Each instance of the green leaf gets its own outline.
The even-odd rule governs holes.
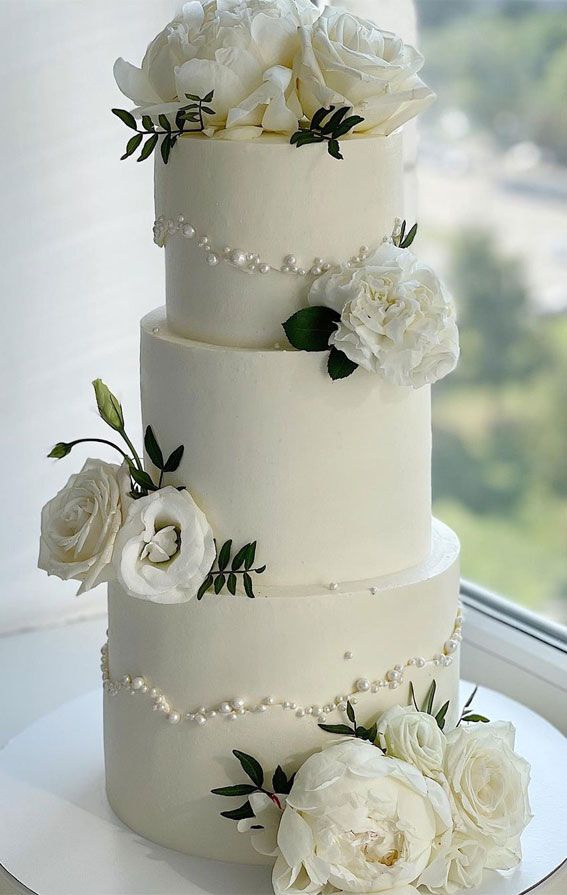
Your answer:
[[[438,712],[435,716],[435,720],[438,726],[441,731],[445,728],[445,724],[447,712],[449,708],[450,703],[451,702],[447,701]]]
[[[232,572],[228,575],[227,582],[227,587],[231,595],[236,595],[237,585],[237,576]]]
[[[249,545],[246,554],[244,562],[245,568],[246,570],[250,570],[252,567],[255,559],[257,544],[256,540]]]
[[[121,156],[121,160],[125,160],[129,157],[136,151],[143,139],[143,134],[137,134],[130,138],[127,144],[125,153]]]
[[[239,797],[252,794],[257,791],[256,787],[250,784],[238,784],[231,786],[223,787],[211,790],[211,793],[216,795],[228,797]]]
[[[199,589],[197,595],[197,600],[201,600],[213,584],[213,575],[209,574]]]
[[[410,681],[409,690],[410,688],[410,700],[413,705],[418,712],[419,710],[416,698],[414,686],[412,681]]]
[[[474,700],[478,691],[478,685],[474,687],[472,692],[465,703],[463,707],[462,714],[465,714],[467,709],[468,709]]]
[[[168,131],[166,132],[171,132],[171,125],[168,119],[164,114],[159,114],[158,119],[159,123],[163,130]]]
[[[353,729],[343,724],[334,725],[318,724],[319,728],[324,731],[333,734],[349,736],[353,736]]]
[[[415,239],[417,232],[418,228],[418,224],[416,222],[412,227],[404,240],[400,240],[400,247],[405,249],[410,247]]]
[[[376,721],[371,727],[366,729],[366,739],[373,744],[376,740],[378,735],[378,727]]]
[[[181,462],[184,452],[184,447],[185,446],[181,445],[172,452],[164,466],[163,471],[167,473],[175,472],[178,468]]]
[[[149,457],[155,467],[161,471],[164,467],[164,460],[163,455],[151,426],[148,426],[145,433],[144,444]]]
[[[339,160],[343,160],[343,156],[340,151],[339,140],[333,139],[328,142],[328,151],[331,156]]]
[[[215,91],[211,90],[202,100],[202,102],[207,103],[211,102],[213,100]]]
[[[137,124],[136,120],[132,114],[126,110],[114,108],[111,112],[116,115],[125,125],[134,130],[137,130]]]
[[[254,570],[256,574],[262,574],[266,571],[267,567],[267,565],[264,565]]]
[[[314,130],[319,129],[324,119],[334,111],[336,107],[332,104],[329,108],[323,107],[316,111],[311,121],[310,128]]]
[[[160,150],[163,162],[167,166],[169,159],[170,155],[172,146],[172,139],[170,135],[166,135],[163,139],[161,143]]]
[[[347,716],[351,723],[356,724],[355,712],[352,704],[349,699],[347,702],[346,710]]]
[[[184,125],[186,120],[185,115],[183,110],[179,110],[176,115],[175,122],[176,122],[176,126],[179,131],[184,131]]]
[[[489,723],[490,719],[482,715],[476,713],[472,713],[464,716],[462,720],[466,722],[483,723]]]
[[[321,128],[322,133],[334,135],[334,131],[341,123],[350,110],[350,107],[345,106],[338,109]]]
[[[198,96],[193,94],[186,93],[185,96],[189,99],[198,103],[200,103],[202,99]]]
[[[233,754],[240,763],[243,769],[247,775],[257,787],[261,788],[263,786],[264,778],[264,773],[262,767],[256,759],[249,755],[238,750],[233,750]]]
[[[202,107],[202,112],[209,115],[214,115],[216,114],[215,110],[209,107],[205,106]]]
[[[360,725],[355,728],[355,737],[361,739],[366,740],[367,738],[367,731],[365,727],[361,725]]]
[[[221,572],[225,570],[229,562],[232,548],[232,540],[230,539],[224,543],[219,553],[218,558],[218,566]]]
[[[48,455],[49,458],[57,459],[61,459],[69,455],[74,445],[62,442],[58,442],[52,449]]]
[[[226,578],[224,574],[221,574],[216,577],[214,584],[214,591],[216,595],[219,595],[223,588],[226,582]]]
[[[156,147],[159,138],[158,134],[154,134],[154,135],[148,138],[137,161],[140,162],[144,161],[151,156]]]
[[[148,491],[153,492],[158,490],[157,486],[154,483],[149,474],[142,470],[139,470],[137,467],[131,466],[129,471],[132,478],[139,486]]]
[[[335,139],[339,139],[355,128],[358,124],[362,123],[365,119],[359,116],[351,116],[343,121],[341,125],[333,131],[333,136]]]
[[[232,571],[237,571],[241,568],[245,561],[247,552],[251,544],[246,544],[237,552],[232,561],[231,567]]]
[[[272,777],[272,784],[274,792],[287,795],[289,793],[287,776],[279,764]]]
[[[122,408],[117,398],[113,395],[105,384],[99,379],[95,379],[92,384],[94,389],[99,413],[102,419],[113,429],[120,432],[124,430],[124,418]]]
[[[397,240],[397,246],[399,247],[400,245],[403,241],[405,236],[406,228],[406,220],[403,220]]]
[[[239,808],[232,811],[221,812],[221,816],[231,820],[239,821],[238,820],[251,818],[255,816],[249,802],[247,802]]]
[[[142,115],[142,124],[145,130],[150,131],[154,131],[155,127],[154,123],[149,115]]]
[[[340,319],[338,312],[326,307],[307,307],[293,314],[283,325],[287,337],[292,346],[298,350],[315,351],[329,350],[329,340],[332,334],[336,329],[337,324]]]
[[[358,368],[358,365],[352,361],[341,351],[334,346],[332,346],[330,351],[328,363],[328,372],[330,377],[334,381],[348,377]]]
[[[243,576],[243,582],[246,595],[251,599],[255,599],[255,595],[253,589],[253,584],[252,579],[248,572],[245,572]]]
[[[422,708],[422,712],[426,713],[431,715],[436,691],[436,682],[434,678],[427,692]]]

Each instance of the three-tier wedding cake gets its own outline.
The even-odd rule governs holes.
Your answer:
[[[165,249],[166,305],[141,320],[141,380],[145,459],[127,437],[121,404],[99,379],[94,384],[101,417],[121,438],[122,466],[92,460],[44,510],[40,563],[48,572],[81,580],[82,591],[106,579],[109,583],[109,638],[102,655],[107,793],[114,811],[128,826],[156,843],[194,855],[243,863],[276,860],[275,892],[395,891],[402,883],[450,892],[486,867],[510,866],[527,813],[525,764],[513,753],[509,734],[492,730],[467,708],[459,721],[459,543],[453,531],[431,517],[430,385],[454,369],[459,352],[453,300],[437,277],[412,251],[417,228],[404,220],[402,127],[434,98],[419,76],[422,56],[395,36],[338,9],[319,11],[307,0],[201,0],[189,3],[150,45],[140,70],[120,59],[114,69],[119,87],[137,104],[134,112],[114,110],[131,132],[124,157],[155,158],[155,242]],[[505,754],[523,798],[505,803],[517,822],[496,847],[485,833],[459,840],[458,802],[445,769],[455,737],[461,754],[483,733],[494,756]],[[324,792],[347,774],[353,782],[326,805]],[[76,443],[61,442],[51,454],[63,458]],[[353,805],[363,780],[362,807]]]

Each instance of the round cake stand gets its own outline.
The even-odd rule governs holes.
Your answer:
[[[38,895],[244,895],[272,895],[269,867],[232,865],[190,857],[152,844],[127,828],[113,815],[104,795],[101,695],[97,692],[76,699],[34,723],[0,751],[0,863],[17,880]],[[518,728],[517,748],[532,764],[531,800],[534,817],[523,838],[524,858],[521,867],[505,875],[490,873],[474,895],[522,895],[552,874],[565,860],[565,831],[567,827],[567,743],[559,732],[539,716],[503,696],[488,690],[480,690],[474,704],[491,718],[511,720]],[[471,690],[464,684],[464,695]]]

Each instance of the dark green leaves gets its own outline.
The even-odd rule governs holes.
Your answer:
[[[121,160],[124,160],[132,155],[137,149],[140,145],[143,139],[143,134],[136,134],[128,141],[125,153],[121,156]]]
[[[297,312],[288,319],[283,325],[287,337],[292,346],[298,350],[315,351],[329,350],[329,339],[335,330],[340,319],[338,312],[326,307],[307,307]]]
[[[110,427],[116,431],[123,432],[124,428],[124,418],[122,408],[117,398],[113,395],[105,384],[99,379],[95,379],[93,383],[98,410],[101,417]]]
[[[428,714],[432,714],[433,704],[435,696],[436,690],[436,682],[437,681],[433,680],[428,690],[424,701],[422,707],[421,711]]]
[[[298,148],[309,144],[327,142],[328,154],[337,159],[342,160],[343,156],[340,150],[339,139],[344,136],[365,120],[361,116],[347,114],[352,110],[349,106],[340,107],[337,111],[335,105],[328,108],[321,108],[314,115],[309,126],[301,128],[291,136],[290,143]]]
[[[352,736],[359,739],[364,740],[376,745],[380,748],[376,742],[378,734],[377,729],[377,721],[368,728],[357,724],[354,708],[350,700],[346,704],[346,712],[348,720],[352,723],[352,728],[345,724],[330,725],[324,724],[318,724],[319,728],[328,733],[344,736]]]
[[[181,462],[184,452],[184,447],[185,446],[181,445],[173,451],[167,460],[162,470],[166,473],[170,473],[175,472],[178,468]]]
[[[163,453],[151,426],[148,426],[145,433],[144,443],[146,451],[153,465],[163,473],[168,473],[175,472],[179,467],[184,451],[184,446],[180,446],[173,451],[165,462]]]
[[[272,778],[272,785],[275,793],[283,795],[288,795],[292,790],[295,775],[289,778],[287,776],[279,764]]]
[[[251,756],[238,750],[233,750],[233,754],[240,763],[244,771],[247,775],[258,788],[263,787],[264,777],[264,773],[261,766],[257,760]]]
[[[441,731],[444,729],[447,712],[450,704],[447,700],[435,716],[435,720],[438,726]]]
[[[57,459],[61,459],[69,455],[72,449],[73,445],[69,443],[59,442],[52,449],[48,455],[49,458]]]
[[[240,797],[251,794],[257,791],[257,787],[250,784],[239,784],[231,786],[223,787],[211,790],[212,794],[228,797]]]
[[[139,157],[136,161],[141,162],[147,160],[151,156],[155,149],[158,143],[158,134],[155,134],[149,138],[144,145]]]
[[[328,365],[328,370],[330,378],[334,381],[346,378],[352,374],[359,366],[352,361],[341,351],[334,346],[332,346],[330,351]]]
[[[231,820],[237,821],[254,817],[255,815],[248,801],[238,809],[230,811],[221,812],[221,816]]]
[[[467,722],[472,722],[489,723],[490,719],[482,715],[474,713],[470,713],[465,715],[462,719],[462,721]]]
[[[353,736],[353,728],[350,727],[344,724],[331,725],[323,724],[318,724],[319,728],[324,731],[333,734],[345,736]]]
[[[111,112],[118,117],[126,126],[134,130],[137,130],[137,124],[136,120],[133,115],[129,112],[125,110],[114,108]]]
[[[481,714],[475,713],[470,710],[470,708],[479,688],[475,687],[464,706],[459,720],[457,726],[459,726],[462,722],[479,723],[489,723],[489,719]]]
[[[266,565],[254,568],[257,546],[257,541],[246,544],[237,551],[231,561],[234,540],[230,539],[225,542],[217,553],[216,564],[199,590],[197,596],[200,601],[207,591],[213,588],[215,594],[219,595],[225,587],[231,595],[236,596],[238,584],[238,577],[242,576],[242,585],[247,598],[255,599],[255,595],[252,574],[259,575],[265,573]]]
[[[147,472],[143,471],[132,465],[130,468],[130,474],[135,483],[141,487],[146,492],[153,492],[158,490],[158,488],[153,481]]]
[[[404,219],[399,234],[394,239],[394,243],[397,247],[405,249],[409,248],[412,244],[416,236],[418,228],[418,224],[416,223],[412,226],[410,230],[406,233],[407,222]]]

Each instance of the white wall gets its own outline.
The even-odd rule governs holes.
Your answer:
[[[119,162],[127,131],[109,111],[113,105],[130,105],[115,89],[111,67],[118,54],[139,61],[149,39],[167,21],[177,4],[171,0],[0,0],[0,82],[2,86],[0,157],[0,293],[2,325],[0,359],[0,457],[2,504],[0,523],[0,632],[49,622],[66,616],[105,610],[103,589],[75,601],[75,585],[48,578],[36,569],[40,509],[86,457],[86,450],[57,463],[44,457],[55,441],[100,432],[102,424],[95,415],[90,381],[97,376],[107,379],[123,398],[137,432],[138,421],[138,321],[142,314],[163,302],[162,254],[152,243],[152,163]]]

